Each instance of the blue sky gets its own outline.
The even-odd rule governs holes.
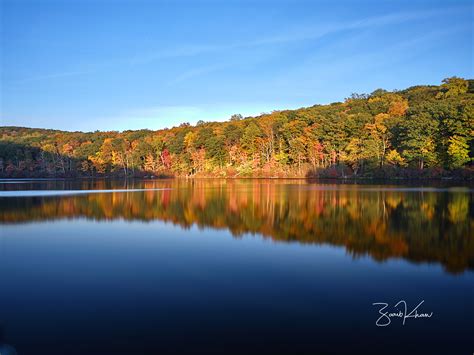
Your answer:
[[[170,127],[186,122],[227,120],[234,112],[252,116],[277,109],[294,108],[343,100],[352,93],[369,93],[378,88],[401,89],[418,84],[439,84],[442,79],[450,76],[473,77],[474,1],[296,1],[123,1],[101,0],[51,1],[1,0],[1,124],[70,130],[117,130]]]

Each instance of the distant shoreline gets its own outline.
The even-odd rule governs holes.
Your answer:
[[[21,177],[17,178],[13,177],[0,177],[0,183],[47,181],[99,181],[103,180],[110,181],[152,181],[175,180],[300,180],[311,181],[334,182],[416,182],[420,181],[453,182],[470,182],[474,183],[474,177],[467,178],[457,177],[424,177],[414,178],[392,177],[378,178],[380,177],[303,177],[264,177],[266,176],[248,177],[243,176],[235,177],[198,176],[191,177],[181,176],[151,177],[147,176],[128,176],[130,177],[110,176],[83,177],[47,177],[29,178]]]

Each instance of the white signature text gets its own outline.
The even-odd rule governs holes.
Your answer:
[[[380,327],[384,327],[390,325],[392,321],[392,318],[399,318],[402,320],[402,324],[405,325],[406,320],[411,318],[415,319],[424,318],[430,318],[433,316],[433,312],[420,312],[419,307],[424,303],[424,299],[415,307],[410,311],[405,300],[401,300],[394,305],[393,312],[386,311],[389,305],[388,303],[380,302],[376,302],[371,305],[379,306],[378,312],[380,316],[376,321],[376,325]]]

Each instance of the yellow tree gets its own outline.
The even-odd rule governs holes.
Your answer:
[[[88,157],[88,159],[92,164],[93,167],[96,172],[102,174],[106,172],[106,164],[99,151],[94,155],[92,155]]]
[[[380,113],[375,116],[373,123],[366,124],[365,128],[369,133],[376,147],[375,152],[376,150],[377,160],[379,165],[383,167],[386,151],[389,146],[389,133],[387,128],[386,123],[390,116],[384,113]]]
[[[395,123],[398,118],[404,116],[408,109],[408,101],[399,95],[391,93],[370,100],[374,103],[379,102],[386,112],[376,114],[372,123],[366,124],[365,127],[376,146],[375,151],[379,165],[379,166],[383,166],[385,161],[387,151],[390,146],[391,133],[389,127]]]

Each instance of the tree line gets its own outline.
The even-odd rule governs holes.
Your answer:
[[[440,86],[415,86],[399,91],[376,90],[370,94],[355,94],[341,102],[292,110],[276,111],[255,117],[232,116],[228,122],[199,122],[194,126],[184,123],[177,127],[155,131],[146,129],[138,130],[99,132],[74,132],[18,127],[0,127],[0,175],[4,177],[150,176],[283,177],[287,176],[330,177],[435,177],[454,174],[472,178],[474,135],[474,80],[452,77],[443,80]]]

